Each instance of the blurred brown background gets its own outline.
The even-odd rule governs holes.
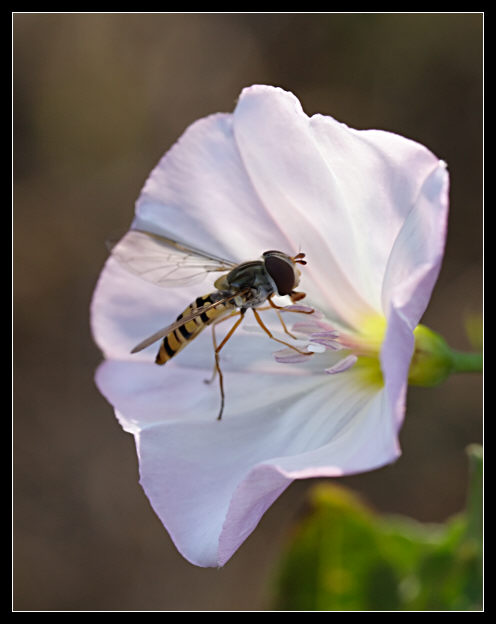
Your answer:
[[[469,14],[18,14],[13,16],[14,123],[14,610],[254,610],[267,608],[269,580],[286,532],[302,511],[310,482],[294,483],[261,520],[260,526],[223,570],[197,569],[179,556],[139,487],[133,437],[123,432],[92,380],[101,357],[90,336],[88,307],[97,277],[106,257],[105,241],[130,224],[135,200],[148,173],[188,124],[209,113],[232,110],[241,88],[254,83],[276,84],[296,93],[307,113],[328,113],[355,128],[384,128],[420,141],[448,163],[451,174],[450,228],[444,266],[424,323],[443,334],[454,348],[470,348],[463,327],[467,313],[482,313],[482,15]],[[463,508],[467,481],[466,445],[481,440],[481,375],[454,377],[437,389],[410,389],[407,419],[401,435],[403,457],[394,465],[369,474],[341,479],[380,511],[407,514],[423,521],[440,521]]]

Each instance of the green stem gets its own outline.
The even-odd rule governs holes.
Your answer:
[[[468,353],[455,350],[450,348],[442,336],[423,325],[418,325],[414,331],[415,341],[415,348],[410,367],[409,384],[428,387],[436,386],[453,373],[472,372],[483,372],[483,359],[482,352]]]
[[[483,357],[482,352],[476,353],[469,353],[451,350],[451,354],[453,367],[453,372],[482,372],[483,368]]]

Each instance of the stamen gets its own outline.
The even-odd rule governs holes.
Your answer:
[[[311,319],[311,320],[296,323],[292,326],[292,330],[297,333],[305,334],[310,336],[310,335],[324,331],[326,332],[330,330],[325,324],[321,323],[316,320]]]
[[[293,304],[295,305],[290,305],[279,308],[281,312],[295,312],[307,314],[315,314],[315,310],[312,307],[304,305],[299,304],[301,305]]]
[[[273,354],[275,359],[278,363],[283,363],[287,364],[300,363],[308,360],[308,355],[298,353],[291,349],[287,348],[276,352]]]
[[[356,332],[345,329],[337,328],[316,311],[314,315],[303,321],[296,323],[292,326],[292,331],[305,340],[298,340],[298,344],[305,343],[303,347],[308,355],[324,354],[328,350],[334,352],[344,351],[344,357],[328,368],[323,367],[325,372],[331,375],[338,374],[347,370],[354,366],[358,360],[367,357],[367,362],[378,363],[378,357],[385,327],[383,319],[379,322],[376,318],[366,319],[362,325],[362,331]],[[283,363],[298,363],[306,360],[303,356],[282,351],[275,354],[276,361]],[[379,363],[373,369],[375,377],[382,380]],[[371,366],[359,368],[368,370]],[[302,306],[291,306],[296,309]],[[376,369],[380,371],[376,375]]]
[[[337,374],[345,371],[352,367],[356,363],[358,359],[355,355],[352,354],[347,356],[341,360],[336,364],[329,368],[325,369],[325,372],[329,374]]]
[[[307,346],[308,351],[315,353],[324,353],[326,349],[326,346],[322,344],[318,343],[309,343]]]
[[[336,330],[332,330],[328,331],[314,332],[310,335],[312,339],[330,339],[334,340],[338,338],[339,338],[340,334],[341,333]]]
[[[330,331],[326,331],[318,332],[311,333],[309,338],[311,342],[321,345],[326,349],[329,349],[335,351],[345,348],[338,340],[340,333],[335,330]]]
[[[322,345],[325,349],[329,349],[332,351],[341,351],[347,348],[335,340],[325,340],[312,338],[313,343],[316,344]]]

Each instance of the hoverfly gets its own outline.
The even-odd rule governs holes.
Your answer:
[[[214,291],[197,298],[173,322],[142,341],[132,349],[131,353],[136,353],[156,342],[162,340],[155,361],[162,366],[189,344],[207,326],[212,326],[215,361],[214,373],[211,382],[218,374],[220,389],[221,401],[218,419],[222,417],[225,402],[223,377],[219,361],[219,353],[241,323],[248,309],[252,310],[258,324],[270,338],[304,355],[309,353],[273,336],[260,317],[259,310],[274,307],[285,332],[294,338],[287,329],[279,312],[283,308],[272,301],[272,297],[288,295],[293,303],[305,298],[305,293],[294,291],[299,283],[300,272],[296,265],[306,265],[303,252],[290,256],[280,251],[270,250],[263,253],[260,259],[239,264],[220,258],[165,237],[132,228],[112,250],[112,256],[131,272],[156,285],[165,287],[178,286],[200,280],[209,272],[224,272],[214,283]],[[232,317],[238,317],[221,342],[217,344],[214,328],[218,323]],[[298,312],[312,313],[312,308]],[[269,307],[260,307],[267,303]]]

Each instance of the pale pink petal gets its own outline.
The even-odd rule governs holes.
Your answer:
[[[219,541],[219,564],[223,565],[231,556],[256,526],[262,514],[293,480],[317,477],[335,477],[375,469],[394,461],[399,457],[400,452],[389,404],[383,392],[379,392],[364,404],[347,405],[334,409],[330,419],[328,406],[323,402],[315,406],[317,420],[323,416],[326,421],[333,420],[336,424],[331,434],[320,438],[323,445],[292,455],[287,451],[283,456],[262,462],[253,467],[234,493]]]
[[[323,347],[335,347],[336,321],[359,329],[364,315],[383,313],[389,322],[380,358],[386,387],[363,386],[363,377],[351,366],[356,356],[342,359],[329,349],[288,365],[275,362],[273,352],[281,346],[267,338],[253,320],[245,322],[221,352],[227,401],[222,421],[216,421],[220,401],[218,383],[206,384],[214,366],[211,331],[205,331],[163,368],[153,364],[158,343],[133,356],[131,348],[173,321],[197,296],[212,291],[215,274],[202,288],[160,289],[128,273],[114,258],[108,259],[92,300],[92,331],[107,360],[95,376],[99,389],[113,406],[124,429],[135,436],[140,464],[141,483],[151,503],[183,555],[198,566],[223,565],[255,527],[265,510],[294,479],[341,475],[373,469],[395,460],[399,453],[397,430],[403,417],[409,361],[413,350],[413,331],[428,302],[442,259],[447,209],[447,175],[435,156],[422,146],[392,134],[378,131],[355,131],[327,116],[307,117],[294,95],[272,87],[256,86],[243,91],[234,114],[213,115],[193,124],[153,170],[138,200],[133,227],[163,234],[233,261],[255,260],[266,249],[307,253],[308,266],[302,268],[301,289],[309,294],[309,304],[320,308],[334,320],[332,325],[317,317],[295,317],[295,327]],[[274,312],[266,325],[282,332]],[[216,329],[224,336],[231,324],[228,320]]]
[[[382,288],[382,307],[387,318],[391,303],[400,308],[410,322],[413,329],[420,320],[426,308],[439,273],[444,251],[447,232],[449,177],[445,163],[439,162],[426,178],[407,217],[398,233],[388,261]]]
[[[280,228],[277,218],[269,214],[247,174],[233,135],[231,114],[218,114],[201,119],[189,126],[177,142],[163,157],[150,175],[136,204],[136,217],[132,227],[163,234],[212,254],[239,262],[258,258],[263,251],[270,249],[280,249],[288,253],[295,253],[299,250],[292,247]]]
[[[355,131],[329,117],[319,115],[309,118],[302,110],[299,102],[292,94],[271,87],[255,86],[243,91],[234,114],[234,131],[242,158],[260,198],[271,213],[280,219],[280,225],[289,239],[306,253],[311,284],[311,302],[323,310],[334,310],[348,323],[358,327],[364,315],[381,311],[381,290],[384,271],[395,239],[424,181],[439,160],[422,145],[389,133],[376,131]]]
[[[346,261],[352,280],[366,295],[368,302],[380,312],[383,277],[396,239],[426,179],[439,164],[439,159],[423,145],[394,133],[376,130],[353,130],[327,116],[315,115],[312,119],[312,127],[316,141],[324,152],[327,163],[334,175],[335,193],[342,198],[341,206],[346,206],[344,218],[336,217],[330,235],[329,245],[341,262]]]
[[[215,420],[216,391],[202,383],[203,371],[190,370],[187,379],[175,368],[161,381],[141,364],[126,362],[106,362],[100,369],[97,380],[101,391],[116,408],[122,425],[136,436],[142,485],[154,509],[168,530],[181,553],[193,563],[203,566],[222,565],[253,529],[266,509],[293,479],[317,476],[335,476],[377,467],[393,460],[399,452],[392,421],[381,391],[364,388],[350,372],[331,378],[324,375],[298,376],[249,374],[226,372],[228,399],[225,416],[221,422]]]
[[[330,244],[331,230],[336,226],[330,207],[335,206],[338,211],[347,207],[336,207],[342,199],[333,194],[332,175],[311,133],[309,118],[303,111],[299,102],[292,94],[272,87],[256,86],[243,90],[234,113],[234,132],[241,156],[255,188],[266,208],[278,222],[292,245],[306,253],[308,262],[305,275],[305,287],[311,295],[310,302],[318,308],[327,310],[332,309],[340,318],[352,323],[371,309],[356,286],[349,278],[348,253],[343,263],[338,262]]]
[[[381,351],[381,359],[386,388],[395,413],[397,427],[401,425],[403,419],[409,366],[414,346],[413,330],[419,322],[428,303],[441,266],[446,236],[448,208],[448,175],[445,167],[441,162],[426,180],[412,209],[399,233],[391,254],[385,277],[383,292],[383,304],[388,323],[385,339]]]
[[[201,359],[192,366],[190,360],[184,366],[181,361],[182,353],[164,366],[158,366],[152,362],[117,360],[105,360],[97,370],[96,383],[101,392],[122,416],[121,423],[126,430],[134,432],[155,423],[178,419],[182,421],[195,423],[201,421],[213,422],[218,414],[220,402],[219,386],[216,380],[212,383],[204,383],[212,377],[214,357]],[[239,338],[237,347],[245,355],[245,361],[235,357],[223,363],[226,404],[224,413],[226,421],[241,413],[254,410],[264,411],[268,403],[279,400],[278,392],[282,391],[283,399],[289,399],[296,393],[310,390],[323,381],[321,377],[296,367],[284,367],[274,361],[272,357],[264,361],[257,361],[255,340]],[[247,387],[256,382],[257,394],[247,392]],[[266,345],[267,340],[259,340],[260,344]],[[132,420],[126,420],[129,414],[133,415]],[[187,351],[195,349],[192,344]]]
[[[404,418],[408,383],[408,374],[414,347],[414,337],[412,329],[399,310],[393,306],[390,310],[386,335],[381,348],[380,358],[385,387],[398,430],[401,426]]]

